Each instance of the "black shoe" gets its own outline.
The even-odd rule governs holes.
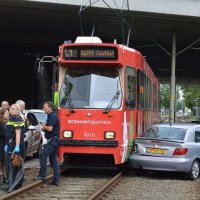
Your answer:
[[[17,189],[22,188],[22,183],[21,183],[17,185],[16,184],[15,189]]]
[[[8,179],[4,177],[3,178],[2,184],[3,183],[8,184]]]
[[[50,185],[60,186],[58,185],[60,184],[59,181],[54,181],[50,182]]]
[[[34,180],[44,180],[46,178],[39,176],[37,176],[32,179]]]

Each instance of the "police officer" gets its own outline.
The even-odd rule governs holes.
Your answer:
[[[60,131],[60,125],[59,120],[57,116],[53,111],[53,107],[54,107],[53,103],[49,101],[48,101],[44,103],[43,108],[44,112],[48,115],[46,124],[44,121],[42,124],[42,129],[45,133],[45,136],[47,140],[48,141],[46,145],[44,145],[42,150],[41,150],[39,159],[40,161],[40,168],[39,175],[35,177],[34,176],[34,180],[42,180],[46,178],[47,159],[49,156],[49,160],[54,172],[54,177],[52,183],[51,181],[51,185],[59,186],[60,176],[58,163],[57,158],[57,150],[60,143],[59,133]]]
[[[20,137],[25,133],[23,133],[23,129],[25,125],[25,123],[21,116],[20,115],[20,106],[17,104],[13,104],[11,107],[11,114],[8,121],[6,125],[6,144],[4,148],[4,150],[6,153],[6,169],[8,176],[11,168],[11,156],[13,152],[20,154],[24,159],[24,137]],[[16,185],[15,189],[22,187],[23,181],[23,175],[20,181],[19,179],[19,183]],[[15,177],[17,173],[17,170],[14,170],[13,175],[13,177]],[[9,182],[9,186],[13,184]]]

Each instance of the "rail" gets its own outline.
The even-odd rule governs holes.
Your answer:
[[[122,171],[120,172],[116,175],[106,184],[101,188],[94,194],[87,200],[96,200],[103,196],[111,187],[119,181],[124,171]]]
[[[53,178],[53,174],[52,174],[48,176],[47,176],[45,180],[41,180],[35,181],[32,183],[28,185],[14,191],[1,197],[0,200],[6,200],[13,199],[34,188],[46,182],[47,182]],[[64,169],[63,169],[59,172],[62,173],[66,170]]]
[[[12,199],[12,200],[22,195],[23,194],[25,194],[29,191],[33,190],[40,185],[45,183],[46,182],[47,182],[53,178],[53,174],[51,174],[44,180],[35,181],[32,183],[19,189],[14,191],[11,193],[5,195],[0,198],[0,200],[8,200]],[[103,196],[111,187],[119,181],[121,176],[122,176],[123,172],[124,171],[121,171],[110,180],[104,185],[95,193],[90,197],[87,199],[92,200],[96,200]],[[64,169],[59,173],[62,173],[66,170]]]

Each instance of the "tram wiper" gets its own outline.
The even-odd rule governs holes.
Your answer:
[[[112,99],[109,103],[107,107],[105,109],[103,113],[108,113],[112,107],[112,106],[116,100],[117,98],[118,100],[118,97],[121,92],[122,91],[117,91],[113,98]]]
[[[70,110],[71,113],[75,113],[74,108],[74,106],[71,98],[69,94],[67,98],[68,98],[68,99]]]

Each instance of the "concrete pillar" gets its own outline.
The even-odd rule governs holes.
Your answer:
[[[176,91],[175,76],[176,60],[176,35],[174,31],[173,35],[172,44],[172,52],[171,69],[171,85],[170,89],[171,93],[170,98],[171,96],[170,101],[170,123],[174,123],[175,121],[175,109]]]

